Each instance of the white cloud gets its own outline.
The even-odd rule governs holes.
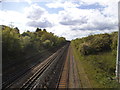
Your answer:
[[[29,3],[27,4],[32,4],[32,0],[26,0],[25,1]]]
[[[24,14],[14,11],[1,11],[0,9],[0,22],[1,20],[0,24],[7,25],[9,26],[11,23],[11,21],[14,26],[19,28],[19,30],[20,28],[22,33],[27,27],[25,25],[25,24],[28,20],[29,19],[25,18]]]
[[[55,26],[51,28],[47,28],[48,31],[51,32],[52,32],[61,37],[62,35],[62,37],[66,37],[67,40],[71,40],[77,38],[84,37],[91,33],[93,31],[88,30],[84,31],[85,32],[78,30],[73,30],[69,28],[71,27],[67,26],[66,27],[62,25],[57,25],[59,26]]]
[[[103,30],[107,29],[110,30],[115,28],[116,26],[117,28],[117,19],[116,19],[113,17],[109,17],[109,16],[107,17],[102,14],[99,10],[86,10],[75,8],[70,8],[72,9],[68,9],[64,11],[62,11],[60,12],[61,18],[62,18],[60,22],[62,25],[73,25],[73,26],[75,30],[75,26],[77,31],[77,29],[82,30]]]
[[[68,8],[80,6],[78,4],[66,1],[67,2],[55,2],[46,4],[47,7],[52,8],[65,8],[63,9]]]
[[[21,13],[13,11],[0,11],[0,17],[4,17],[5,18],[0,18],[0,20],[4,21],[5,24],[9,24],[9,22],[14,22],[15,25],[21,28],[22,26],[22,29],[35,30],[36,27],[45,28],[50,32],[52,32],[59,36],[63,36],[70,40],[73,39],[80,37],[86,36],[90,34],[91,33],[95,33],[95,34],[99,33],[110,32],[117,30],[118,16],[117,7],[118,9],[118,0],[77,0],[71,0],[67,1],[61,0],[50,2],[47,3],[46,6],[51,9],[54,8],[53,10],[59,8],[63,8],[62,10],[55,14],[52,13],[52,14],[48,11],[46,11],[50,9],[44,9],[46,8],[32,3],[34,1],[30,0],[24,0],[27,1],[30,5],[30,7],[26,7],[24,13]],[[84,9],[78,8],[82,5],[95,5],[93,4],[97,3],[103,7],[105,7],[101,10],[97,9],[98,8],[88,9]],[[46,1],[41,0],[44,2]]]
[[[42,15],[46,13],[47,13],[45,9],[41,7],[36,4],[31,5],[30,7],[26,7],[25,9],[25,13],[27,17],[28,18],[33,20],[37,20],[37,19],[41,18]]]
[[[27,22],[27,25],[33,27],[37,28],[38,27],[43,28],[52,27],[52,24],[47,20],[43,20],[45,21],[31,21]]]
[[[60,11],[58,14],[59,18],[59,22],[64,29],[64,30],[59,31],[58,28],[57,27],[56,31],[58,30],[59,34],[64,36],[68,38],[66,39],[71,39],[77,37],[79,37],[87,35],[92,32],[93,33],[108,33],[114,31],[115,31],[119,28],[117,27],[118,23],[118,12],[117,8],[118,0],[110,0],[112,1],[106,0],[103,1],[99,0],[80,0],[79,4],[78,6],[78,1],[76,0],[77,1],[73,1],[67,4],[65,3],[67,2],[54,2],[46,5],[50,8],[64,8],[64,10]],[[94,3],[99,3],[97,4],[102,6],[100,7],[104,7],[102,11],[96,8],[97,9],[81,9],[77,7],[80,5],[87,5],[96,4]],[[74,3],[77,2],[77,4]]]
[[[38,27],[43,28],[52,27],[52,24],[49,20],[49,16],[48,18],[49,14],[45,9],[41,7],[36,4],[33,4],[29,7],[25,8],[26,19],[27,18],[30,20],[25,24],[31,27],[35,27],[36,29]]]

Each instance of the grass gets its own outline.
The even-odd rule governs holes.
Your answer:
[[[86,73],[93,88],[120,88],[120,85],[116,82],[115,77],[115,66],[116,56],[117,55],[113,54],[117,52],[115,50],[114,53],[112,51],[101,53],[95,55],[83,56],[78,52],[74,46],[73,42],[71,45],[72,45],[74,55],[76,60],[79,60],[83,67],[85,71],[85,73]],[[77,63],[78,65],[80,64],[78,63]]]

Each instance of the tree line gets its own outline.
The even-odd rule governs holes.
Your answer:
[[[23,32],[21,35],[18,28],[16,27],[17,28],[12,28],[8,26],[2,25],[0,26],[2,30],[0,30],[0,32],[2,36],[2,48],[3,60],[9,58],[9,59],[18,57],[24,55],[28,52],[39,52],[43,50],[52,48],[59,47],[59,46],[64,44],[66,41],[67,40],[63,37],[59,37],[55,35],[51,32],[47,32],[46,29],[43,29],[43,30],[39,28],[37,28],[35,32],[31,32],[29,31]]]
[[[79,52],[80,53],[83,55],[87,55],[96,54],[100,52],[104,52],[112,50],[113,51],[117,49],[117,42],[118,36],[118,32],[114,32],[110,34],[107,33],[103,34],[91,35],[87,37],[79,38],[78,38],[74,40],[73,41],[74,44],[76,48]]]

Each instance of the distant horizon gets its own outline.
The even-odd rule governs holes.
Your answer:
[[[50,2],[51,1],[46,1],[40,0],[42,1],[35,0],[37,1],[27,0],[11,0],[13,1],[7,0],[2,0],[0,4],[1,8],[0,13],[0,25],[4,25],[8,26],[12,23],[14,26],[19,28],[21,33],[27,30],[31,31],[35,31],[36,28],[44,28],[49,32],[51,32],[58,36],[63,37],[64,37],[68,40],[73,40],[71,39],[79,38],[87,36],[91,34],[110,33],[116,31],[118,31],[118,1],[120,0],[110,0],[112,1],[107,0],[103,1],[99,0],[79,0],[81,1],[73,0],[59,0],[57,1],[53,0]]]

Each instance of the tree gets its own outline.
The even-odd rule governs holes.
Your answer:
[[[51,42],[50,40],[45,40],[43,43],[44,47],[49,48],[50,48],[52,43]]]
[[[15,29],[16,33],[19,33],[19,29],[17,27],[13,28]]]
[[[36,31],[36,32],[43,31],[41,29],[37,28]]]
[[[43,29],[44,32],[47,32],[46,29]]]
[[[19,55],[19,54],[21,51],[21,45],[19,37],[20,36],[18,32],[17,34],[14,29],[7,27],[2,31],[2,40],[3,52],[3,56],[7,57],[6,56],[7,53],[7,56],[14,56],[14,57]]]

